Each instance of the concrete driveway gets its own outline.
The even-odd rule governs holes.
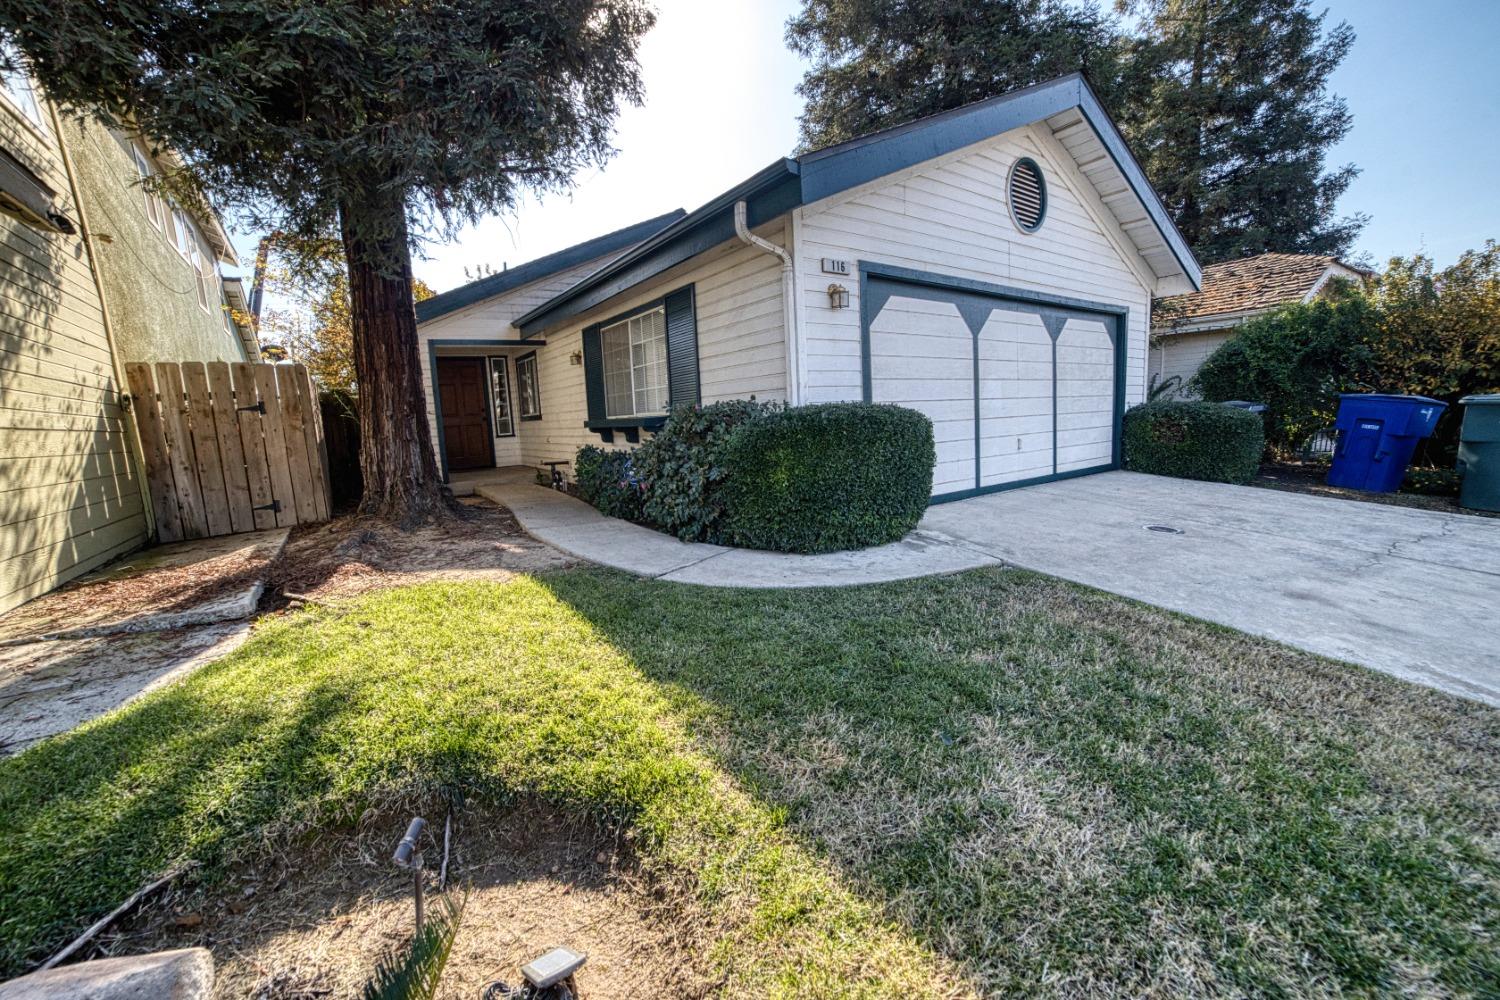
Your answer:
[[[1114,472],[932,507],[921,526],[1010,562],[1490,703],[1500,705],[1500,520],[1440,513],[1252,488]],[[1147,524],[1176,528],[1181,534],[1148,530]]]

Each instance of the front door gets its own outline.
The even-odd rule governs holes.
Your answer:
[[[454,471],[494,466],[493,438],[490,426],[484,358],[454,357],[437,359],[437,379],[443,440],[448,469]]]

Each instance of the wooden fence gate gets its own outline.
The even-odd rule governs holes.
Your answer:
[[[146,460],[146,472],[160,542],[209,537],[325,520],[330,516],[327,460],[317,396],[304,366],[294,364],[165,362],[126,364],[126,372]]]

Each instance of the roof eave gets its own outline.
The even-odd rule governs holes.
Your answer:
[[[1201,289],[1202,269],[1114,122],[1081,73],[1076,73],[810,153],[797,159],[783,158],[706,204],[514,322],[524,337],[533,337],[698,253],[733,237],[732,210],[737,200],[749,201],[749,224],[756,226],[799,205],[809,204],[915,165],[1077,107],[1139,201],[1192,289]]]
[[[672,211],[522,264],[510,269],[451,289],[416,304],[418,324],[424,323],[483,302],[528,284],[580,265],[626,251],[657,233],[685,214],[680,208]]]
[[[992,137],[1046,119],[1076,106],[1143,206],[1185,276],[1195,289],[1200,289],[1203,271],[1113,120],[1081,73],[1074,73],[821,150],[801,157],[804,203],[810,203]]]
[[[589,310],[621,291],[733,237],[733,209],[742,199],[748,203],[748,223],[752,228],[787,212],[801,201],[800,191],[788,190],[799,182],[799,168],[796,160],[782,158],[635,246],[568,289],[513,321],[526,340],[536,336],[553,326]]]

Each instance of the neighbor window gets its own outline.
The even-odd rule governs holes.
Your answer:
[[[191,264],[192,261],[190,246],[195,244],[194,227],[188,216],[181,209],[173,208],[171,212],[171,236],[174,246],[182,257]]]
[[[517,358],[515,363],[517,388],[517,400],[520,419],[525,420],[541,419],[541,409],[536,354],[533,352]]]
[[[146,153],[137,145],[132,144],[131,148],[138,174],[142,181],[142,190],[145,212],[148,218],[158,229],[162,229],[164,210],[160,198],[147,183],[154,173]]]
[[[496,437],[508,437],[514,435],[509,385],[507,374],[507,358],[503,356],[489,357],[494,415],[493,428]]]
[[[607,418],[620,418],[665,414],[669,397],[665,318],[665,308],[659,307],[602,329],[600,339]]]
[[[210,276],[214,274],[213,268],[206,264],[197,241],[190,236],[189,255],[189,262],[195,273],[198,301],[201,308],[208,312],[210,299],[207,291],[211,280]]]
[[[13,69],[0,69],[0,90],[31,124],[39,129],[46,130],[45,121],[37,92],[26,72],[17,66]],[[14,49],[10,45],[0,43],[3,54],[14,63],[18,63]]]

